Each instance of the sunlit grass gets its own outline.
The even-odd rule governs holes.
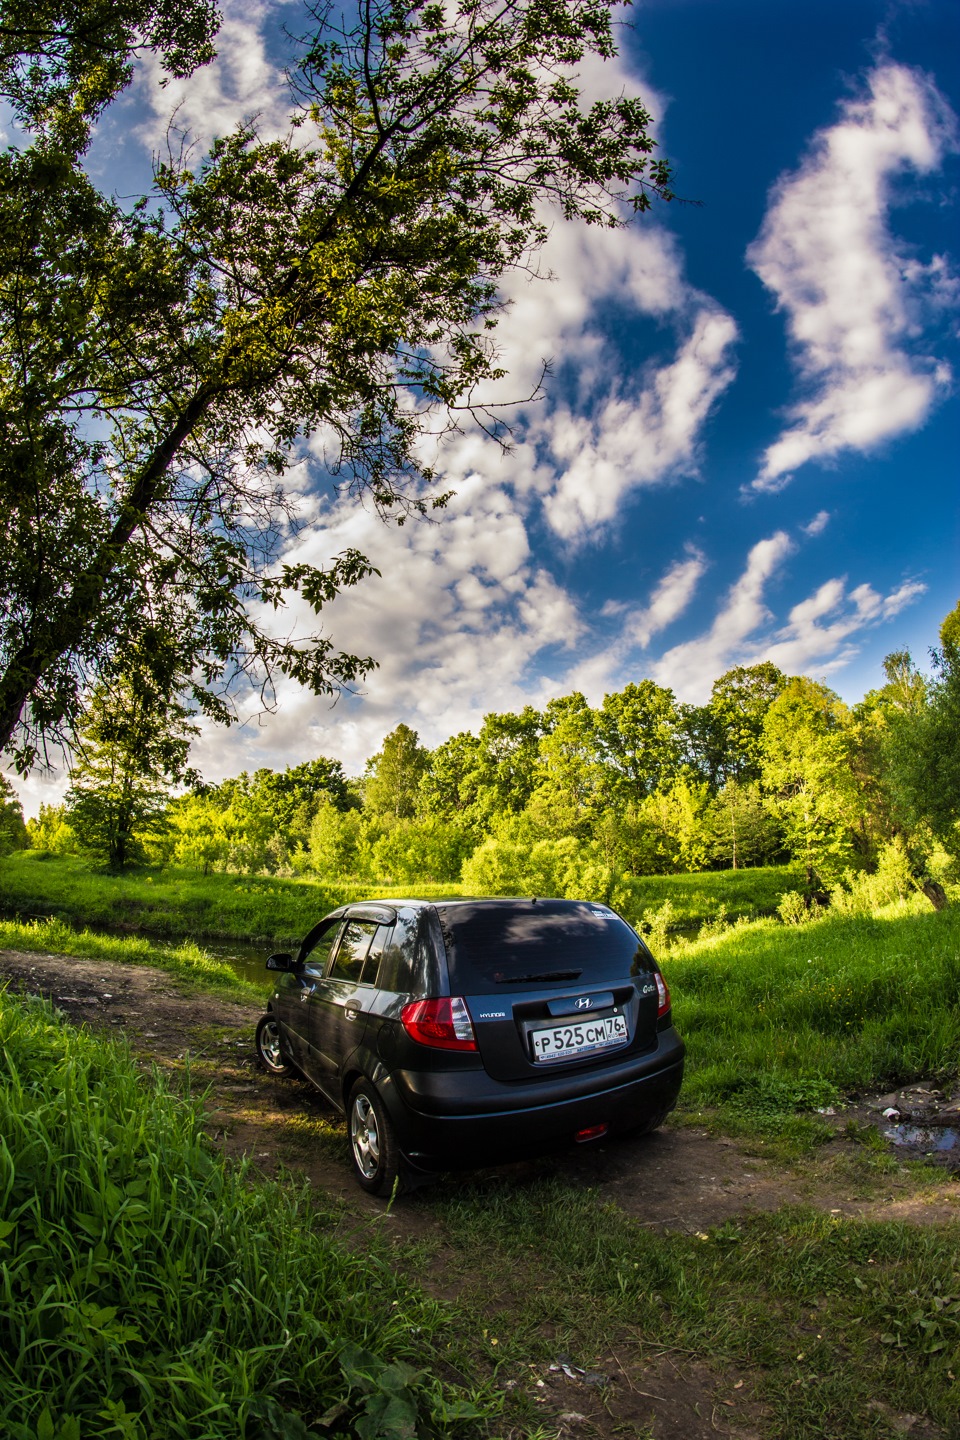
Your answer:
[[[466,1434],[456,1417],[480,1414],[473,1393],[454,1393],[431,1377],[433,1350],[448,1343],[451,1327],[444,1310],[394,1273],[388,1250],[375,1233],[347,1250],[331,1237],[338,1216],[304,1188],[257,1181],[246,1168],[223,1162],[203,1136],[203,1110],[171,1093],[160,1076],[142,1073],[124,1048],[68,1026],[45,1005],[0,994],[0,1427],[5,1440],[82,1440],[88,1436],[121,1436],[136,1440],[234,1440],[234,1436],[306,1438],[308,1426],[341,1405],[335,1433],[400,1434]],[[392,1399],[397,1429],[387,1432],[374,1419]]]
[[[87,929],[77,930],[55,918],[24,922],[0,921],[0,948],[154,966],[170,971],[188,988],[225,994],[237,999],[262,1000],[267,988],[241,979],[229,964],[212,956],[191,940],[167,947],[138,936],[116,936],[100,934]]]
[[[825,915],[802,926],[784,926],[773,920],[734,927],[724,933],[677,948],[665,961],[677,1024],[689,1047],[684,1099],[685,1106],[726,1104],[761,1115],[824,1106],[842,1095],[890,1087],[921,1078],[955,1078],[960,1072],[960,909],[938,912],[907,902],[875,916]]]

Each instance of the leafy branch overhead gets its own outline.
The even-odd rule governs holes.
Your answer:
[[[288,472],[310,450],[321,476],[320,512],[339,490],[397,519],[444,503],[420,457],[420,440],[471,409],[481,383],[501,375],[492,333],[500,306],[498,284],[508,267],[528,264],[545,237],[550,207],[566,218],[616,226],[670,193],[668,167],[653,154],[649,116],[639,100],[626,94],[588,103],[577,89],[576,70],[585,57],[615,55],[610,7],[598,0],[470,0],[457,6],[365,2],[355,14],[315,9],[292,85],[291,132],[272,140],[243,125],[199,159],[172,146],[148,193],[132,206],[98,190],[78,163],[90,126],[125,83],[139,48],[158,49],[172,73],[187,71],[210,55],[211,9],[186,3],[168,15],[131,0],[126,6],[46,6],[33,36],[23,5],[3,3],[0,87],[16,108],[26,143],[0,156],[0,487],[12,520],[0,544],[0,735],[26,769],[44,735],[72,725],[90,683],[151,626],[174,639],[179,682],[209,714],[228,720],[230,686],[253,683],[269,704],[275,677],[289,674],[318,693],[333,692],[367,674],[374,660],[340,653],[326,633],[298,636],[264,619],[298,592],[315,611],[373,571],[356,551],[332,557],[326,567],[284,562],[300,523],[318,504]]]

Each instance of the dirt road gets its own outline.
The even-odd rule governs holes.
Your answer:
[[[17,991],[46,995],[75,1023],[125,1036],[136,1054],[177,1075],[188,1065],[198,1090],[205,1091],[210,1134],[226,1155],[247,1155],[265,1175],[284,1167],[303,1175],[359,1220],[383,1214],[384,1204],[362,1193],[351,1178],[344,1125],[307,1083],[270,1078],[257,1067],[252,1038],[260,1008],[207,995],[183,994],[169,974],[152,968],[59,956],[0,951],[0,979]],[[804,1202],[838,1214],[925,1223],[960,1218],[960,1186],[953,1175],[922,1183],[907,1168],[891,1173],[882,1193],[860,1194],[838,1157],[851,1148],[839,1118],[836,1138],[803,1166],[787,1167],[765,1156],[759,1143],[746,1145],[690,1123],[669,1126],[657,1133],[502,1169],[521,1185],[537,1174],[552,1173],[596,1191],[601,1202],[612,1202],[648,1227],[698,1233],[745,1213]],[[627,1433],[652,1423],[657,1440],[706,1440],[720,1434],[748,1439],[753,1431],[748,1402],[725,1413],[717,1408],[717,1376],[697,1362],[666,1354],[648,1358],[642,1371],[624,1372],[616,1414],[605,1413],[583,1386],[556,1371],[543,1379],[549,1411],[557,1416],[558,1433],[595,1437]],[[437,1236],[429,1189],[393,1207],[385,1222],[400,1241]],[[471,1182],[452,1178],[445,1186]]]

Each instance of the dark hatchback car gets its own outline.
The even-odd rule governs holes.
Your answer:
[[[294,955],[273,955],[266,968],[282,972],[256,1032],[261,1062],[277,1076],[301,1072],[347,1117],[352,1160],[358,1183],[369,1192],[386,1195],[412,1173],[480,1167],[619,1132],[653,1130],[675,1105],[682,1078],[684,1047],[672,1024],[669,992],[655,960],[635,931],[608,906],[579,901],[542,899],[453,899],[357,903],[340,908],[313,928]]]

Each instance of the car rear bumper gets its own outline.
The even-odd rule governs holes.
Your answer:
[[[673,1108],[682,1083],[684,1046],[673,1029],[661,1033],[657,1051],[601,1073],[574,1072],[561,1088],[555,1082],[538,1094],[539,1085],[499,1084],[482,1072],[470,1077],[474,1084],[466,1087],[467,1074],[462,1070],[455,1076],[459,1108],[454,1112],[445,1107],[441,1074],[432,1076],[429,1090],[407,1090],[402,1096],[394,1085],[386,1096],[404,1154],[418,1167],[429,1170],[468,1167],[526,1157],[575,1143],[578,1131],[605,1124],[610,1135],[643,1125]]]

